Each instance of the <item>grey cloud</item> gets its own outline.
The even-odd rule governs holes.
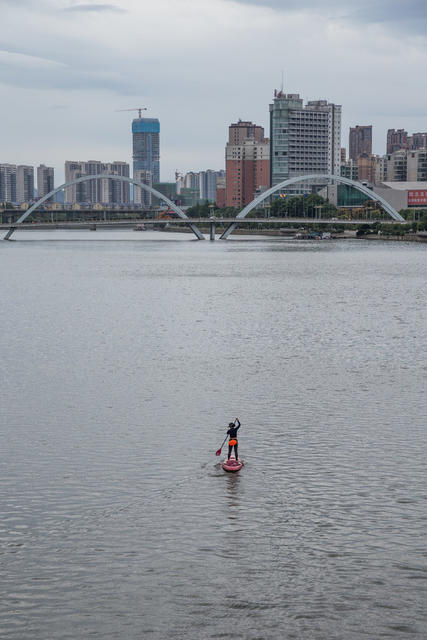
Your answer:
[[[0,6],[8,6],[12,7],[15,11],[23,11],[25,12],[29,10],[38,13],[42,13],[47,10],[48,11],[52,9],[51,0],[0,0]]]
[[[318,2],[315,0],[246,0],[229,0],[229,1],[247,5],[265,6],[274,9],[286,11],[303,8],[310,7],[318,7]],[[333,0],[330,0],[329,4],[334,4]],[[324,2],[322,6],[326,6]]]
[[[422,34],[426,33],[427,19],[427,5],[426,0],[378,0],[359,0],[356,9],[354,2],[345,2],[338,0],[323,0],[321,4],[316,0],[228,0],[239,4],[266,7],[280,12],[309,11],[319,12],[329,19],[340,19],[362,23],[383,23],[399,30]]]
[[[12,87],[17,87],[30,89],[71,91],[76,90],[108,90],[120,95],[131,95],[135,88],[133,80],[120,71],[105,71],[92,67],[91,72],[79,67],[70,68],[65,65],[57,64],[35,67],[22,65],[18,67],[14,62],[10,63],[1,59],[0,70],[0,83]]]
[[[367,2],[364,9],[362,4],[357,10],[348,12],[348,16],[359,20],[365,22],[401,23],[406,24],[416,21],[427,22],[427,5],[425,0],[406,0],[404,3],[399,0],[377,0],[377,2],[372,4]]]
[[[124,13],[125,10],[115,5],[111,4],[79,4],[71,6],[65,8],[64,11],[71,12],[113,12]]]
[[[354,11],[354,2],[335,0],[323,0],[321,4],[316,0],[229,0],[243,4],[269,7],[281,11],[285,11],[302,10],[314,8],[319,9],[322,13],[334,10],[339,9],[339,14],[346,15],[359,14],[365,21],[369,21],[373,15],[382,19],[394,19],[394,15],[398,13],[398,17],[409,15],[426,16],[427,12],[425,0],[405,0],[405,3],[400,0],[359,0],[356,11]]]

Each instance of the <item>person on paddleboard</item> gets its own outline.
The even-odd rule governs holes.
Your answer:
[[[238,459],[238,447],[237,432],[241,425],[241,423],[237,417],[234,423],[229,423],[229,428],[226,434],[229,436],[228,451],[228,459],[229,461],[233,448],[234,448],[236,462]]]

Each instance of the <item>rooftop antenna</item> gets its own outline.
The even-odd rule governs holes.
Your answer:
[[[281,90],[281,91],[283,95],[284,87],[284,71],[282,68],[281,75],[282,75]]]

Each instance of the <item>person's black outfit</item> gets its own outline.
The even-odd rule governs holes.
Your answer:
[[[226,435],[229,435],[228,460],[229,460],[234,447],[235,457],[237,462],[238,458],[238,449],[237,432],[241,425],[240,420],[236,419],[237,423],[229,423],[229,428]]]

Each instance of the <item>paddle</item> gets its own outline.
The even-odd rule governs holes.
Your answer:
[[[221,455],[221,451],[224,444],[227,439],[228,436],[228,432],[222,444],[221,443],[221,447],[217,450],[215,455],[217,456]],[[237,417],[236,420],[235,419],[234,424],[236,423]]]
[[[221,447],[217,450],[215,455],[218,456],[221,454],[221,451],[224,444],[227,439],[228,435],[229,434],[227,434],[222,444],[221,443]]]

